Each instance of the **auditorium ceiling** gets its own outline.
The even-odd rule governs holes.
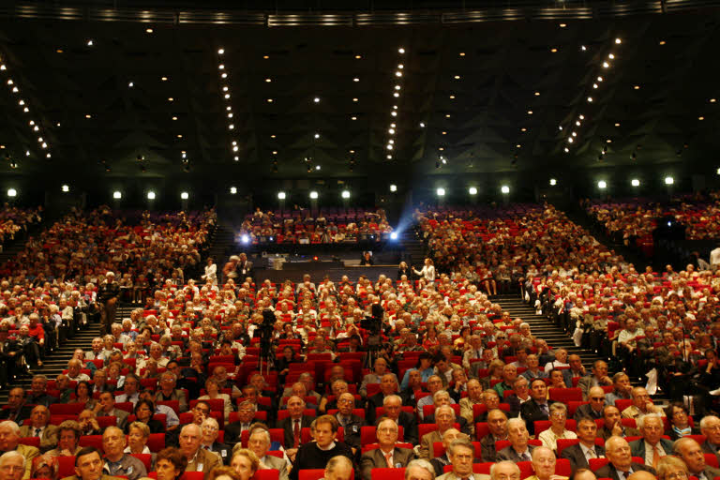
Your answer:
[[[352,13],[353,3],[337,2],[335,10],[264,13],[248,3],[244,10],[197,10],[155,1],[156,9],[141,10],[138,2],[116,9],[54,1],[48,4],[18,4],[0,11],[0,173],[26,175],[57,170],[101,177],[162,177],[241,174],[249,178],[345,178],[394,171],[418,175],[495,173],[637,165],[652,168],[670,162],[709,167],[717,163],[720,86],[717,57],[720,40],[718,12],[713,5],[664,2],[595,7],[591,4],[550,3],[548,7],[486,8],[481,3],[444,11],[412,9],[406,15],[377,10]]]

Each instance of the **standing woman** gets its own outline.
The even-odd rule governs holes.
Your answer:
[[[217,285],[218,281],[217,274],[217,264],[215,264],[213,260],[210,256],[207,261],[207,265],[205,267],[205,273],[202,277],[206,282],[211,281],[213,285]]]
[[[414,269],[413,270],[415,274],[421,277],[428,283],[433,283],[435,280],[435,268],[432,259],[426,257],[422,270],[418,271]]]
[[[409,279],[412,272],[410,268],[405,261],[401,261],[398,268],[397,280],[401,280],[403,275],[406,275]]]

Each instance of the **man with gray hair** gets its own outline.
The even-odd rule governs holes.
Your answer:
[[[106,428],[102,436],[103,449],[105,454],[105,462],[104,471],[111,476],[123,476],[128,478],[128,480],[136,480],[147,476],[146,467],[142,461],[124,452],[127,442],[126,438],[122,430],[113,426]]]
[[[371,473],[374,468],[402,468],[415,458],[413,450],[406,448],[401,448],[396,446],[398,438],[399,428],[397,424],[392,420],[386,418],[378,424],[376,433],[378,442],[378,448],[370,450],[362,454],[360,465],[361,467],[361,476],[363,480],[371,480]]]
[[[232,448],[228,445],[224,443],[218,442],[219,432],[220,431],[218,422],[215,418],[209,417],[204,420],[201,425],[201,430],[202,434],[201,441],[201,447],[216,454],[220,457],[224,464],[230,464]]]
[[[447,430],[454,427],[456,416],[452,407],[448,405],[443,405],[436,409],[435,416],[435,424],[437,425],[437,429],[424,435],[421,439],[418,454],[419,457],[425,459],[430,459],[434,456],[432,454],[434,442],[442,442],[442,437]]]
[[[179,410],[181,414],[189,410],[185,394],[182,390],[176,389],[177,379],[176,375],[172,372],[167,371],[162,373],[159,380],[159,388],[155,396],[155,402],[164,401],[179,401]]]
[[[408,464],[405,470],[404,480],[435,480],[435,473],[432,466],[428,461],[421,459],[415,459]]]
[[[403,427],[405,441],[414,445],[418,442],[418,431],[417,420],[414,414],[406,412],[402,410],[402,398],[398,395],[388,395],[383,400],[383,411],[385,417],[393,419],[399,426]]]
[[[263,425],[252,429],[248,441],[248,448],[254,452],[260,461],[262,465],[270,469],[278,470],[279,474],[279,480],[288,480],[287,463],[284,459],[267,454],[270,449],[272,440],[269,432]],[[243,447],[239,443],[236,447]]]
[[[673,445],[671,441],[663,438],[664,426],[662,418],[656,414],[647,414],[640,417],[636,420],[637,426],[643,438],[633,441],[629,443],[632,452],[632,456],[643,458],[646,466],[651,466],[656,469],[659,461],[663,456],[671,454],[673,449]]]
[[[528,444],[529,438],[529,433],[526,427],[525,421],[519,418],[513,418],[507,421],[509,446],[499,451],[496,458],[499,461],[508,460],[513,462],[526,461],[530,461],[532,453],[536,447]]]
[[[23,455],[15,451],[8,451],[0,456],[0,480],[20,480],[22,479],[26,469],[26,463],[28,463]]]
[[[716,458],[720,459],[720,418],[714,415],[710,415],[703,418],[700,423],[700,429],[702,434],[706,436],[706,440],[701,446],[704,453],[711,453],[717,456]]]
[[[466,438],[457,438],[450,443],[448,450],[448,456],[451,462],[452,467],[452,471],[439,476],[437,480],[463,480],[467,479],[476,480],[490,480],[489,476],[485,474],[477,474],[473,472],[473,466],[475,455],[475,450],[474,446],[470,440]]]
[[[491,480],[520,480],[521,476],[521,472],[516,463],[509,461],[501,461],[492,465],[490,469],[490,476]]]
[[[15,451],[20,454],[25,458],[25,470],[23,478],[30,478],[32,459],[40,455],[38,448],[22,444],[20,444],[20,431],[19,427],[15,422],[9,421],[4,421],[0,423],[0,451],[4,452]]]

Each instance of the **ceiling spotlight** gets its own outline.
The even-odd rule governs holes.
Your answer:
[[[703,116],[699,116],[698,119],[699,121],[703,121],[705,118]]]
[[[316,191],[311,191],[309,195],[311,199],[318,199],[318,192]]]
[[[113,194],[113,199],[118,200],[122,198],[122,192],[118,191],[114,191]]]
[[[420,122],[420,128],[425,128],[425,124],[424,122]]]
[[[356,103],[359,101],[358,98],[356,98],[356,97],[351,100]]]
[[[401,46],[398,50],[398,53],[401,54],[405,54],[405,49],[402,47]]]
[[[396,192],[397,190],[397,185],[393,184],[391,184],[389,188],[391,192]],[[718,174],[720,175],[720,167],[718,170]]]
[[[133,88],[134,86],[134,82],[130,81],[128,84],[129,89],[130,88]]]
[[[501,193],[505,194],[509,194],[510,193],[510,189],[509,186],[505,185],[504,185],[502,186],[501,187]]]
[[[459,56],[462,57],[464,57],[466,55],[465,52],[459,52]]]
[[[318,103],[320,102],[320,98],[319,97],[315,97],[314,99],[314,103]]]
[[[349,199],[350,197],[350,192],[347,190],[343,190],[345,191],[342,191],[341,195],[343,199]]]
[[[602,180],[597,183],[599,189],[606,189],[607,187],[607,182]]]
[[[594,102],[593,101],[593,98],[590,96],[587,97],[587,102],[590,103]]]
[[[566,28],[567,26],[568,25],[564,23],[560,23],[559,26],[561,28]]]
[[[620,44],[622,43],[622,39],[620,38],[616,38],[615,41],[616,44]]]
[[[717,101],[717,99],[716,98],[712,98],[708,101],[710,101],[710,103],[716,103]]]
[[[280,200],[285,200],[286,198],[286,193],[281,191],[282,192],[278,192],[277,197]]]
[[[640,182],[639,179],[632,179],[631,181],[631,185],[634,187],[636,187],[640,186]]]
[[[149,191],[147,194],[147,199],[150,200],[154,200],[156,197],[156,195],[154,191]]]
[[[225,52],[224,48],[220,48],[218,51],[219,56],[220,55],[223,55]]]
[[[267,101],[267,103],[273,103],[273,99],[272,98],[268,98]]]
[[[233,186],[231,187],[230,188],[230,194],[234,194],[233,195],[237,194],[237,187]]]
[[[557,184],[557,180],[553,178],[552,177],[549,181],[549,183],[551,186],[555,186]]]
[[[69,185],[65,184],[64,183],[61,187],[62,192],[67,193],[71,190],[70,189]]]
[[[602,66],[607,69],[610,66],[608,62],[603,62]]]
[[[361,80],[357,77],[354,77],[353,80],[354,82],[358,82]]]
[[[87,42],[87,46],[90,47],[94,45],[94,43],[92,39],[89,39]]]
[[[320,165],[316,165],[315,168],[315,170],[319,171],[320,169],[321,171],[321,167]]]
[[[361,59],[362,57],[361,55],[357,55],[356,54],[355,59]]]
[[[444,188],[438,188],[436,191],[437,196],[441,197],[445,196],[446,192]]]
[[[166,82],[168,79],[168,77],[164,76],[162,78],[161,76],[161,81]]]
[[[181,198],[182,200],[186,200],[189,199],[189,193],[187,192],[182,192],[181,194]]]
[[[476,187],[470,187],[468,190],[469,194],[473,196],[476,195],[477,195],[478,191]]]
[[[669,176],[664,179],[664,182],[666,185],[670,185],[674,184],[674,178],[670,176]]]
[[[319,133],[315,133],[314,136],[315,139],[319,139],[320,138],[320,134]]]
[[[583,45],[581,45],[581,51],[586,51],[586,47]]]

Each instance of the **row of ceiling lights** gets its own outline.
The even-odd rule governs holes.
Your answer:
[[[20,94],[20,90],[16,80],[9,76],[9,70],[7,65],[2,57],[0,57],[0,71],[8,78],[4,81],[11,91],[18,99],[18,107],[21,108],[24,114],[30,114],[30,109],[26,101]],[[28,120],[28,124],[34,134],[37,134],[37,141],[41,148],[41,149],[45,151],[45,156],[48,160],[52,157],[51,153],[48,151],[50,147],[39,121],[37,122],[33,119]],[[17,168],[18,165],[16,161],[11,159],[10,164],[11,168]],[[26,149],[25,154],[28,158],[31,154],[30,149]]]
[[[406,52],[405,48],[401,46],[398,48],[397,52],[400,57],[400,61],[397,65],[394,75],[395,79],[393,89],[393,95],[394,99],[390,113],[390,122],[388,130],[388,141],[386,145],[386,157],[389,161],[393,159],[392,153],[395,148],[395,138],[398,128],[399,100],[403,86],[404,68],[404,64],[402,60]]]
[[[217,50],[218,70],[218,74],[220,78],[221,92],[225,107],[225,113],[227,121],[227,127],[229,132],[235,132],[235,123],[234,112],[231,103],[232,96],[230,88],[229,76],[225,58],[225,49],[221,47]],[[239,161],[239,146],[237,138],[231,133],[231,143],[230,147],[232,152],[233,160],[237,162]]]

